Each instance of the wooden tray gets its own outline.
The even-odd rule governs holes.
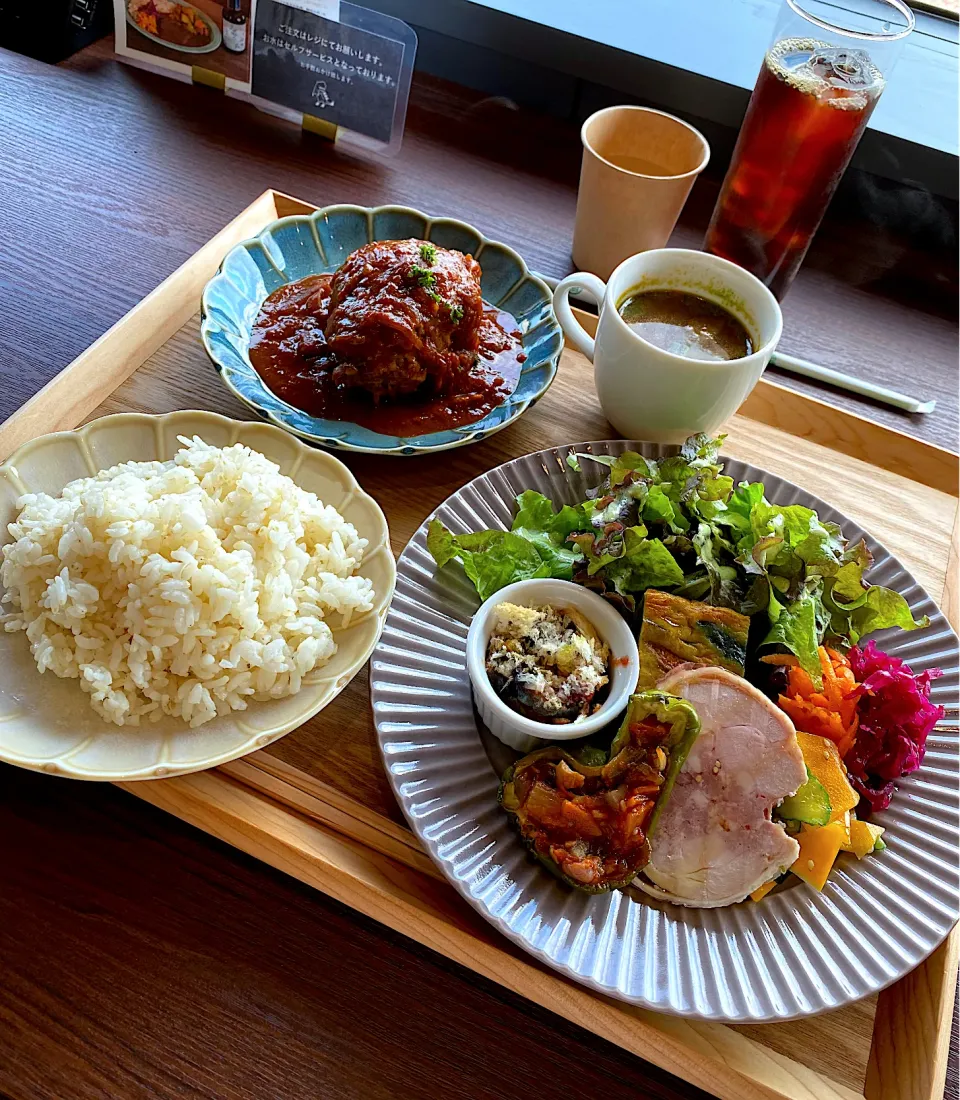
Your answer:
[[[324,712],[268,749],[214,771],[173,779],[129,784],[126,789],[725,1100],[856,1100],[939,1100],[943,1093],[960,947],[958,929],[921,967],[878,996],[818,1018],[787,1023],[732,1027],[664,1016],[596,995],[537,964],[495,933],[448,885],[406,827],[381,767],[369,712],[366,670]],[[798,483],[850,515],[900,557],[958,626],[958,465],[956,456],[763,380],[729,425],[727,451]],[[200,292],[229,249],[279,216],[312,211],[315,207],[269,190],[0,427],[0,462],[26,440],[113,412],[203,408],[250,420],[250,414],[221,385],[198,340]],[[552,389],[519,423],[479,444],[440,455],[406,459],[340,454],[386,510],[396,553],[441,500],[477,473],[527,452],[558,444],[612,436],[596,400],[589,362],[568,348]]]

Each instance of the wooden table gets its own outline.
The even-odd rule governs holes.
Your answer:
[[[293,1097],[505,1097],[570,1095],[553,1066],[582,1066],[589,1075],[589,1095],[691,1098],[702,1094],[114,789],[0,768],[0,1094],[14,1098],[132,1096]],[[263,189],[271,185],[315,202],[401,202],[460,216],[515,246],[542,272],[562,276],[568,269],[579,150],[574,125],[530,115],[435,82],[417,81],[403,151],[391,162],[353,160],[246,105],[118,66],[102,43],[56,69],[0,51],[0,157],[3,306],[0,329],[0,420],[11,412]],[[896,259],[876,294],[854,284],[868,272],[856,223],[832,226],[786,302],[786,350],[939,398],[937,414],[920,420],[877,409],[873,415],[944,445],[954,446],[957,432],[956,332],[940,286],[956,278],[951,263],[894,251],[885,259],[872,250],[870,272]],[[716,179],[699,183],[675,243],[697,245],[716,190]],[[946,1095],[957,1100],[957,1075],[952,1069]],[[934,281],[920,286],[904,277],[912,271]],[[855,398],[829,397],[862,409]]]

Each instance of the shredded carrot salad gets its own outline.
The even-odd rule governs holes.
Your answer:
[[[820,646],[818,651],[823,677],[822,689],[816,689],[808,673],[801,668],[796,657],[791,654],[774,654],[760,659],[767,664],[787,667],[788,673],[787,691],[779,696],[779,705],[790,717],[798,730],[828,738],[836,743],[841,758],[846,756],[854,744],[858,726],[857,708],[859,687],[847,657],[834,649]]]

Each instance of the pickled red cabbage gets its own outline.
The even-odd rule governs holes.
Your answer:
[[[915,675],[905,661],[881,652],[871,640],[862,648],[854,646],[848,654],[861,696],[858,707],[859,724],[855,743],[844,759],[851,783],[873,810],[881,810],[889,805],[897,779],[916,771],[922,763],[928,734],[944,715],[944,707],[933,704],[929,698],[931,680],[942,674],[940,669],[931,669]]]

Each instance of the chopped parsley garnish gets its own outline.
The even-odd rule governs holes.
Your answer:
[[[414,265],[411,269],[411,275],[421,287],[428,288],[433,287],[436,281],[436,275],[420,265]]]
[[[446,308],[453,323],[459,324],[463,316],[463,308],[458,304],[448,301],[439,294],[435,288],[437,279],[435,273],[416,263],[410,270],[410,276],[438,306]],[[431,244],[425,243],[420,246],[420,254],[426,263],[431,264],[436,260],[436,248]]]

